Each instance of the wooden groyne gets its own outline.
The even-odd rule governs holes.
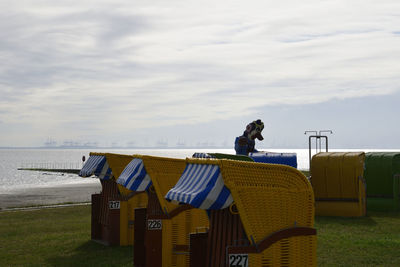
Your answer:
[[[57,169],[39,168],[18,168],[18,170],[33,171],[51,172],[66,173],[79,174],[80,170],[81,169]]]

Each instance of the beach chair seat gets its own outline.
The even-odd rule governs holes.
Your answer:
[[[322,152],[312,156],[311,169],[311,182],[314,192],[315,197],[316,215],[327,216],[365,216],[366,212],[366,190],[365,181],[363,177],[365,152]]]
[[[186,159],[187,166],[178,183],[166,194],[166,200],[193,205],[197,208],[209,210],[210,228],[206,237],[203,233],[197,240],[203,244],[207,238],[206,254],[191,252],[191,266],[277,266],[281,265],[294,266],[316,266],[316,231],[313,227],[314,223],[314,198],[312,188],[306,177],[294,168],[282,165],[246,162],[242,161],[203,159]],[[194,246],[196,245],[196,234],[192,234],[191,238]]]

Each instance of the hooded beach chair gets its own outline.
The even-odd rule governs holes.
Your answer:
[[[208,233],[191,234],[190,253],[190,266],[211,266],[215,267],[238,266],[316,266],[316,231],[314,227],[314,197],[310,183],[304,175],[294,168],[283,165],[257,163],[220,159],[186,159],[187,167],[178,182],[166,195],[166,199],[175,203],[188,204],[199,209],[207,210],[209,214],[210,226]]]
[[[116,183],[115,177],[118,177],[121,172],[130,161],[129,156],[116,154],[104,153],[90,153],[90,157],[81,170],[79,175],[83,177],[88,177],[94,175],[99,178],[102,186],[102,190],[100,194],[92,194],[92,201],[91,232],[91,238],[96,241],[109,245],[119,245],[124,246],[133,244],[134,236],[134,232],[133,228],[134,222],[134,209],[138,207],[145,207],[147,204],[147,195],[136,195]]]
[[[363,177],[365,152],[322,152],[312,156],[311,169],[311,183],[314,190],[315,200],[316,215],[327,216],[366,216],[366,192],[365,181]]]
[[[167,192],[176,184],[184,170],[186,165],[185,160],[178,159],[135,155],[116,181],[131,191],[146,192],[148,196],[148,204],[146,210],[140,209],[136,209],[135,230],[135,237],[139,237],[142,234],[141,238],[135,238],[134,250],[134,266],[163,266],[167,267],[172,266],[189,266],[189,235],[190,233],[208,228],[208,218],[206,212],[201,210],[195,209],[188,205],[177,205],[166,201],[164,197]]]
[[[400,211],[400,152],[371,152],[366,154],[364,175],[367,187],[366,186],[367,204],[367,210],[384,211]]]

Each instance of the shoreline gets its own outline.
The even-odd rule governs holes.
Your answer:
[[[0,193],[0,210],[10,208],[27,207],[31,206],[60,204],[90,202],[92,194],[101,192],[101,183],[91,184],[84,183],[82,184],[71,184],[47,187],[41,187],[25,189],[10,193]]]

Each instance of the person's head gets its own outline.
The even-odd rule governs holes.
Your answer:
[[[246,132],[248,137],[253,140],[257,138],[258,140],[262,140],[264,139],[261,133],[264,128],[264,123],[259,119],[249,123],[246,127]]]

